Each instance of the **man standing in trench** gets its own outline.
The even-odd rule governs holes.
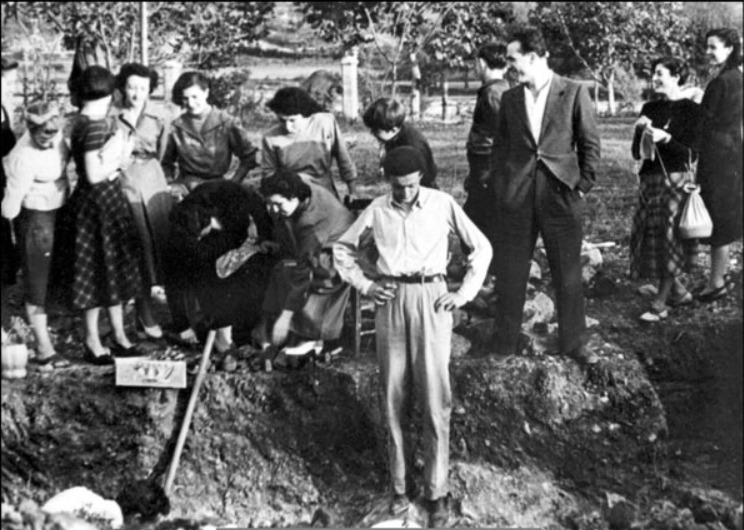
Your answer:
[[[407,483],[406,454],[412,454],[410,444],[405,444],[402,425],[411,411],[413,398],[419,399],[423,411],[424,495],[430,515],[430,527],[442,527],[447,521],[446,495],[449,455],[449,433],[451,406],[449,366],[453,320],[451,312],[475,297],[484,280],[492,255],[490,243],[449,194],[438,190],[420,187],[420,183],[426,164],[419,151],[409,145],[392,149],[383,160],[384,173],[390,180],[391,192],[375,199],[334,246],[335,265],[342,278],[376,302],[376,344],[389,437],[389,459],[392,483],[391,514],[400,515],[408,508],[412,482]],[[467,271],[459,290],[449,293],[445,277],[450,233],[455,233],[469,249]],[[370,234],[379,254],[376,267],[379,277],[374,280],[367,278],[358,264],[360,242],[367,241]]]

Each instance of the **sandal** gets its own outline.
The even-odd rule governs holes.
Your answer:
[[[43,358],[35,357],[29,360],[30,363],[35,365],[41,369],[47,369],[66,368],[71,366],[71,364],[68,360],[63,358],[58,354],[56,353],[48,357]]]

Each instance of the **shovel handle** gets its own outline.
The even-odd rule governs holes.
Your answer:
[[[169,495],[174,481],[180,458],[188,432],[200,389],[206,375],[209,359],[214,343],[216,335],[216,330],[210,330],[208,334],[207,339],[200,363],[199,367],[185,415],[182,422],[176,446],[170,465],[164,488],[166,495]]]

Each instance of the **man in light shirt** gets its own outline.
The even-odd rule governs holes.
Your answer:
[[[584,196],[593,186],[600,156],[600,143],[595,114],[586,86],[554,74],[548,66],[548,55],[542,35],[537,29],[529,28],[514,33],[508,40],[507,61],[517,72],[521,84],[503,93],[492,153],[492,173],[495,195],[494,200],[500,245],[496,266],[498,300],[495,333],[496,352],[502,356],[517,353],[529,271],[538,233],[542,234],[557,300],[559,332],[557,353],[572,357],[583,364],[593,364],[598,358],[584,349],[585,316],[581,269],[582,224],[585,205]]]
[[[376,343],[390,441],[389,450],[393,494],[390,509],[392,514],[399,515],[407,509],[413,484],[407,483],[406,454],[411,454],[411,447],[405,448],[402,424],[410,412],[413,399],[419,399],[423,411],[424,497],[431,515],[430,527],[442,526],[448,517],[445,501],[448,469],[451,396],[448,368],[453,321],[451,312],[475,297],[485,278],[492,255],[490,243],[450,195],[438,190],[421,187],[420,182],[427,164],[419,151],[409,145],[390,150],[383,162],[383,169],[391,184],[391,192],[375,199],[334,246],[335,265],[341,277],[376,302]],[[455,233],[470,250],[466,275],[458,290],[449,293],[445,277],[450,233]],[[379,254],[376,264],[377,278],[367,278],[358,263],[360,245],[371,236]]]

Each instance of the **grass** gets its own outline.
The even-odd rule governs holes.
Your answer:
[[[587,197],[587,211],[584,222],[587,239],[597,242],[623,240],[629,237],[631,221],[637,198],[638,183],[637,164],[631,157],[630,148],[632,137],[632,125],[614,122],[600,124],[600,133],[602,141],[602,156],[595,186]],[[441,189],[453,195],[461,205],[467,198],[462,184],[468,173],[465,145],[470,126],[469,122],[457,124],[423,123],[416,124],[431,144],[438,170],[437,181]],[[375,196],[387,191],[387,184],[378,178],[379,158],[377,142],[362,124],[344,124],[341,129],[348,140],[354,138],[356,142],[350,153],[356,164],[359,177],[358,189],[361,196]]]

